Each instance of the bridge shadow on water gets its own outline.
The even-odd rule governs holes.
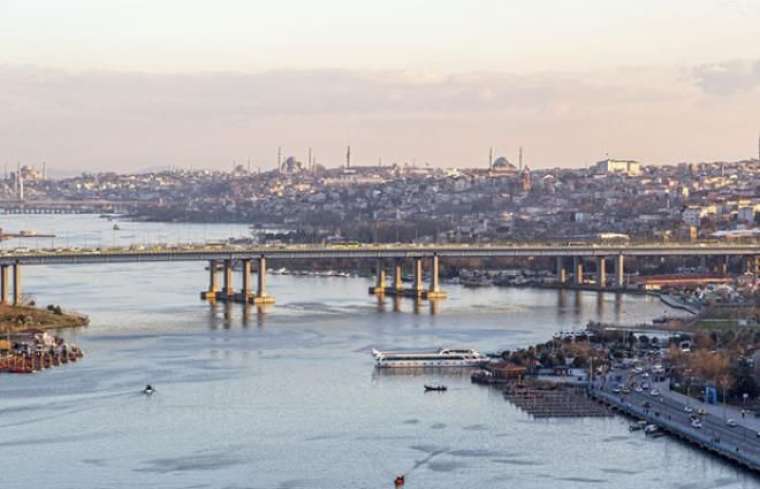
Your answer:
[[[622,305],[624,300],[623,294],[619,292],[607,292],[601,291],[597,292],[589,291],[575,290],[557,289],[557,317],[561,319],[570,314],[577,319],[584,316],[585,309],[590,305],[588,300],[584,300],[584,295],[587,299],[589,294],[595,294],[594,312],[598,321],[605,318],[611,301],[612,305],[612,319],[617,322],[621,320],[623,311]]]
[[[238,323],[244,328],[255,326],[259,328],[265,327],[268,306],[243,305],[227,302],[222,303],[216,302],[208,303],[208,318],[209,328],[213,330],[222,329],[229,329]]]

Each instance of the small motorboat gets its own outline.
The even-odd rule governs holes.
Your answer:
[[[143,394],[150,396],[151,395],[155,392],[154,388],[149,384],[147,384],[143,390]]]
[[[447,391],[447,387],[444,385],[429,385],[425,384],[424,387],[425,391],[437,391],[442,392]]]
[[[643,430],[646,426],[647,425],[646,421],[638,421],[638,422],[630,424],[629,427],[629,431],[633,432],[634,431],[638,431]]]
[[[644,429],[644,432],[646,436],[651,436],[658,437],[660,432],[661,433],[660,429],[657,425],[651,424],[647,424]]]

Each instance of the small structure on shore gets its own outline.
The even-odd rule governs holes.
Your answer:
[[[74,362],[83,357],[83,352],[77,345],[66,343],[63,338],[51,335],[45,331],[37,330],[30,330],[21,333],[9,334],[4,339],[0,340],[0,372],[15,373],[31,373],[70,362]]]

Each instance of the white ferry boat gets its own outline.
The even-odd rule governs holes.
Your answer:
[[[481,366],[489,361],[488,357],[473,349],[459,348],[442,348],[436,351],[418,352],[407,351],[387,352],[383,352],[373,349],[372,353],[375,358],[377,367],[382,368],[418,368],[422,367],[427,368],[454,367],[476,367]]]

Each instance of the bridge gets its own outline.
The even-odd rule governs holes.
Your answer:
[[[523,258],[548,257],[556,260],[556,277],[558,284],[566,284],[571,273],[575,286],[583,286],[586,281],[585,264],[594,263],[595,286],[600,289],[625,287],[625,257],[666,257],[671,256],[723,257],[721,268],[725,274],[729,257],[741,257],[745,264],[745,271],[758,274],[760,262],[760,244],[695,243],[606,245],[591,244],[583,245],[533,244],[490,244],[459,245],[449,244],[414,245],[400,244],[254,246],[194,244],[152,247],[69,249],[14,250],[0,252],[0,301],[7,304],[12,283],[14,305],[21,301],[21,266],[162,262],[208,262],[209,278],[208,288],[200,295],[205,299],[270,305],[275,300],[266,292],[267,260],[310,260],[343,259],[376,260],[376,283],[369,290],[371,294],[408,296],[423,299],[442,299],[447,295],[439,286],[439,260],[450,258],[496,258],[500,257]],[[402,268],[405,262],[413,263],[414,280],[411,287],[403,287]],[[237,268],[242,272],[242,284],[239,292],[234,291],[233,274]],[[429,262],[429,286],[425,286],[423,279],[423,262]],[[607,278],[607,259],[614,263],[613,281]],[[252,271],[256,263],[257,283],[256,292],[252,291]],[[386,268],[392,264],[392,277],[389,284],[386,278]],[[219,286],[219,273],[223,275],[223,287]],[[568,270],[567,265],[571,260],[572,268]],[[8,276],[12,268],[12,280]]]
[[[94,200],[25,200],[14,199],[10,200],[0,200],[0,213],[7,214],[73,214],[106,213],[124,213],[140,205],[145,205],[145,201],[113,201],[93,199]]]

